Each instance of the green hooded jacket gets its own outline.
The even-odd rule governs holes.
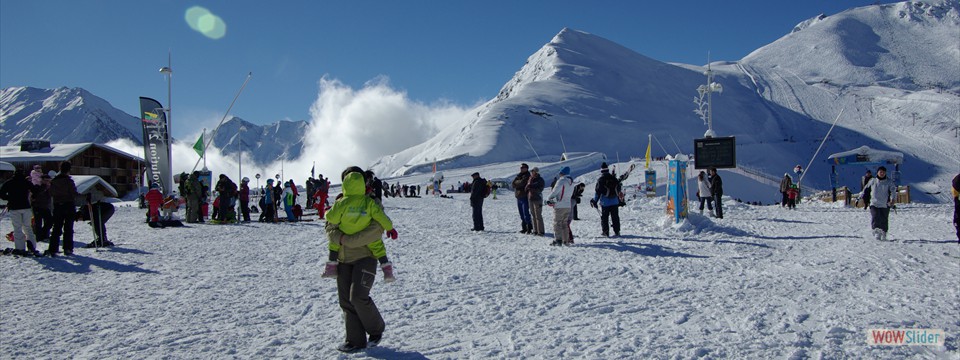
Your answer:
[[[371,255],[378,259],[386,256],[385,244],[381,238],[383,232],[392,229],[392,222],[383,211],[382,207],[366,194],[366,187],[362,174],[354,172],[347,175],[344,179],[343,190],[344,196],[334,204],[325,216],[327,222],[328,248],[332,251],[337,251],[339,260],[345,262],[352,262]]]
[[[343,197],[334,203],[330,210],[326,213],[325,218],[328,223],[338,225],[341,231],[348,235],[356,233],[366,228],[372,220],[376,221],[387,231],[393,229],[392,222],[386,215],[381,207],[370,197],[365,195],[366,189],[363,174],[354,172],[347,175],[343,183]]]

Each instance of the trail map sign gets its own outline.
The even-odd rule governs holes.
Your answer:
[[[695,169],[706,169],[711,167],[720,168],[736,168],[736,144],[735,137],[721,137],[717,138],[694,139],[695,159]]]

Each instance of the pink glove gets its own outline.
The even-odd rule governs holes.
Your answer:
[[[387,230],[386,234],[388,238],[396,240],[398,237],[398,231],[397,233],[396,229],[392,229],[388,231]]]

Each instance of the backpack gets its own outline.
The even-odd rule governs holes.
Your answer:
[[[598,193],[600,193],[602,197],[613,198],[617,198],[619,195],[619,187],[620,185],[616,178],[612,176],[606,176],[601,178],[601,180],[598,185],[599,185]]]
[[[481,183],[480,186],[484,186],[484,198],[488,198],[491,193],[491,188],[490,186],[486,186],[485,181],[482,185]]]

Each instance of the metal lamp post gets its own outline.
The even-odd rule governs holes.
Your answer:
[[[168,92],[167,107],[164,109],[166,113],[166,129],[168,138],[172,138],[172,127],[171,123],[172,115],[171,94],[172,82],[172,69],[171,56],[168,52],[168,65],[160,68],[159,72],[166,75],[168,86]],[[165,195],[171,195],[173,186],[172,163],[172,156],[169,144],[167,145],[167,158],[169,159],[171,167],[170,169],[163,169],[167,172],[165,181],[166,183]]]
[[[709,62],[708,64],[708,68],[704,73],[707,77],[707,84],[698,86],[697,90],[700,96],[698,103],[701,105],[701,117],[705,119],[708,125],[708,129],[704,135],[707,138],[715,137],[716,135],[712,128],[712,92],[722,93],[722,85],[713,81],[713,74]],[[706,114],[702,113],[702,108],[703,104],[702,100],[705,95],[706,97]]]

